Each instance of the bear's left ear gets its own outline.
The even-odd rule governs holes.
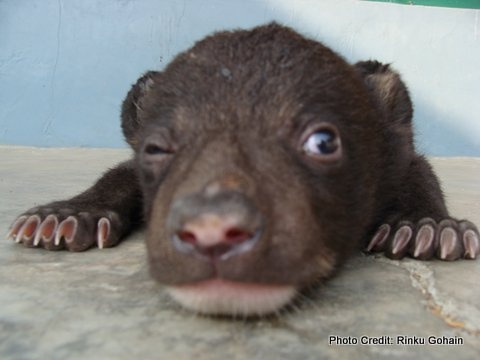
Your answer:
[[[362,77],[366,86],[372,95],[377,104],[386,116],[387,121],[393,122],[393,126],[411,125],[413,110],[412,103],[406,85],[401,79],[398,73],[392,70],[390,66],[376,61],[360,61],[353,66]]]
[[[139,110],[142,97],[149,92],[155,83],[155,79],[161,72],[149,71],[139,78],[135,84],[131,88],[122,104],[121,121],[122,129],[126,140],[131,147],[135,149],[138,143],[137,134],[142,124],[138,115]]]

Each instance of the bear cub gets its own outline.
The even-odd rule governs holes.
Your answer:
[[[176,57],[164,70],[146,72],[132,87],[123,103],[121,123],[126,140],[134,151],[133,158],[108,171],[91,188],[69,200],[57,201],[28,210],[14,221],[8,236],[25,246],[56,250],[84,251],[96,245],[100,248],[113,247],[142,223],[147,224],[146,239],[150,272],[180,304],[199,313],[237,315],[260,315],[274,312],[290,302],[301,291],[312,287],[330,276],[353,251],[384,252],[389,258],[398,259],[408,256],[422,260],[436,258],[444,260],[475,259],[480,250],[478,229],[471,222],[451,217],[446,208],[439,182],[427,160],[415,150],[412,129],[412,106],[406,85],[391,67],[375,61],[364,61],[352,65],[321,43],[307,38],[287,27],[273,23],[248,30],[219,32],[207,37]]]

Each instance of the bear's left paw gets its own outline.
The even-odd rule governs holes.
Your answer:
[[[401,221],[394,224],[384,223],[377,230],[369,242],[366,248],[366,252],[384,252],[387,257],[394,259],[400,259],[406,256],[410,256],[416,259],[427,260],[435,257],[442,260],[453,261],[461,258],[470,259],[474,259],[480,254],[480,235],[475,225],[469,221],[463,220],[460,221],[447,218],[437,223],[432,218],[424,218],[415,223],[408,221]]]

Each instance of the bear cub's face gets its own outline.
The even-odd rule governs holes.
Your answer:
[[[207,38],[176,58],[164,71],[148,73],[138,84],[137,117],[126,131],[127,138],[134,148],[143,190],[148,227],[147,244],[151,272],[156,279],[167,286],[169,293],[183,305],[202,313],[233,314],[261,314],[275,311],[290,301],[296,293],[328,277],[350,252],[357,247],[371,225],[375,205],[373,195],[379,181],[380,154],[384,145],[380,116],[359,74],[333,52],[319,43],[307,40],[291,30],[273,24],[252,30],[219,33]]]

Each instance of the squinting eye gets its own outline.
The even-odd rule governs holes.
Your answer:
[[[144,149],[144,152],[149,155],[162,155],[168,153],[168,151],[167,151],[161,147],[155,144],[147,144]]]
[[[340,147],[340,143],[338,138],[334,132],[330,130],[326,129],[322,129],[311,134],[306,140],[303,145],[303,149],[309,154],[319,156],[331,156],[339,153]]]
[[[160,142],[156,141],[152,141],[146,143],[143,148],[143,158],[149,161],[163,161],[164,158],[168,155],[174,154],[170,147],[166,146],[165,146]]]

